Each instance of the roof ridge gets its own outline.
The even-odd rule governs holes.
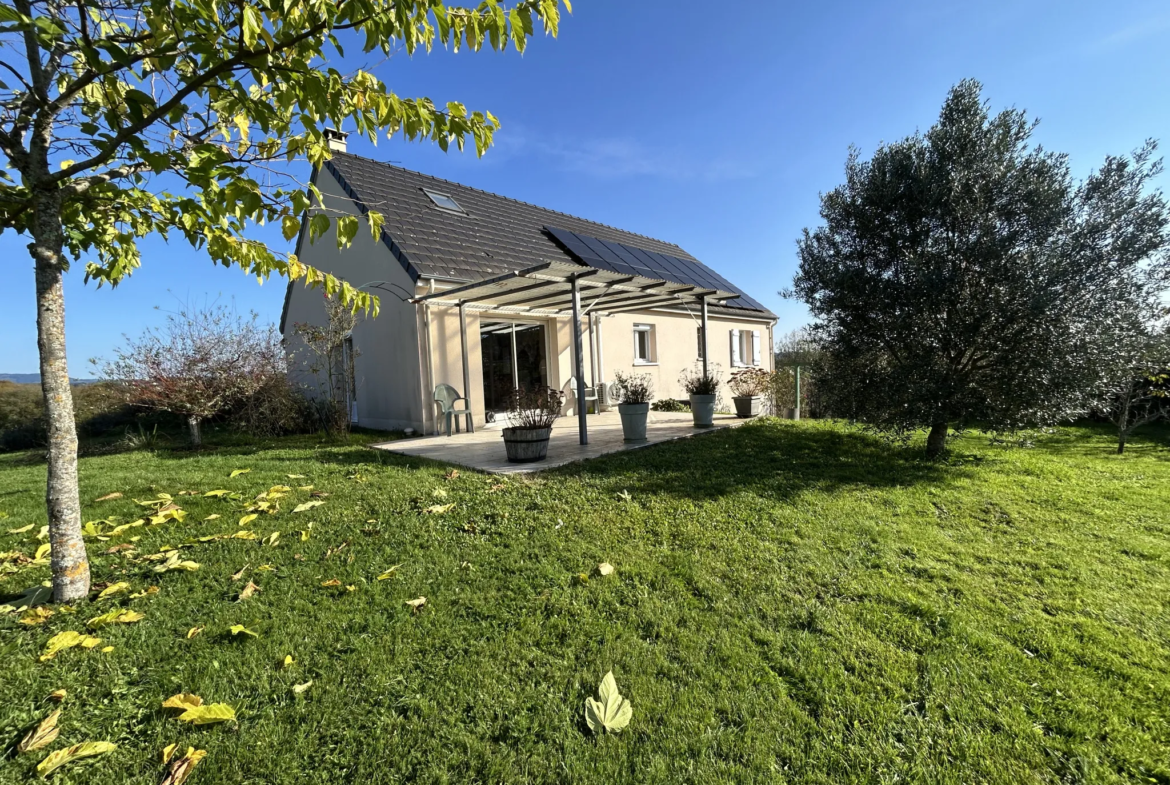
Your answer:
[[[410,174],[421,176],[438,182],[461,187],[489,196],[502,199],[536,209],[603,227],[618,232],[663,244],[687,253],[682,247],[677,244],[637,232],[632,231],[591,219],[585,218],[490,191],[392,164],[355,153],[332,151],[333,155],[341,155],[356,158]]]

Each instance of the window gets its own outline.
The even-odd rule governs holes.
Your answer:
[[[731,342],[731,363],[732,367],[760,366],[760,332],[749,330],[730,330]]]
[[[656,346],[654,325],[635,324],[633,328],[634,342],[634,365],[656,364]]]
[[[467,213],[453,198],[445,194],[430,191],[423,189],[426,194],[436,206],[442,209],[463,214]]]

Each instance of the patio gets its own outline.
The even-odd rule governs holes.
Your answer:
[[[690,412],[649,412],[647,441],[636,444],[626,444],[623,439],[620,417],[616,411],[588,415],[589,445],[580,445],[576,417],[559,417],[553,428],[546,460],[535,463],[515,464],[507,463],[500,425],[491,425],[473,432],[399,440],[371,445],[375,449],[451,463],[489,473],[502,474],[532,473],[574,462],[626,450],[637,449],[665,442],[738,426],[747,421],[728,414],[716,414],[713,427],[700,429],[693,426]]]

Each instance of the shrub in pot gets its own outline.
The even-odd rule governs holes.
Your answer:
[[[652,378],[647,374],[624,374],[618,371],[615,375],[615,389],[619,402],[618,409],[622,423],[624,441],[628,443],[646,442],[647,419],[653,392]]]
[[[699,364],[693,368],[684,370],[680,376],[680,384],[688,394],[695,427],[711,427],[713,423],[714,412],[717,404],[719,381],[718,365],[713,365],[710,370],[704,370]]]
[[[763,394],[769,387],[771,374],[761,368],[748,368],[733,373],[729,380],[729,386],[732,391],[737,416],[741,418],[748,418],[758,416],[762,411]]]
[[[546,458],[549,441],[553,424],[560,413],[564,398],[563,392],[548,388],[521,389],[514,392],[509,400],[508,419],[511,426],[503,429],[503,435],[508,461],[516,463],[536,462]]]

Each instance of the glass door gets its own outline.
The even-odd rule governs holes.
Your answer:
[[[501,321],[480,321],[481,354],[483,367],[485,411],[490,422],[494,420],[493,414],[506,412],[512,392],[520,388],[547,387],[546,332],[544,323]]]

